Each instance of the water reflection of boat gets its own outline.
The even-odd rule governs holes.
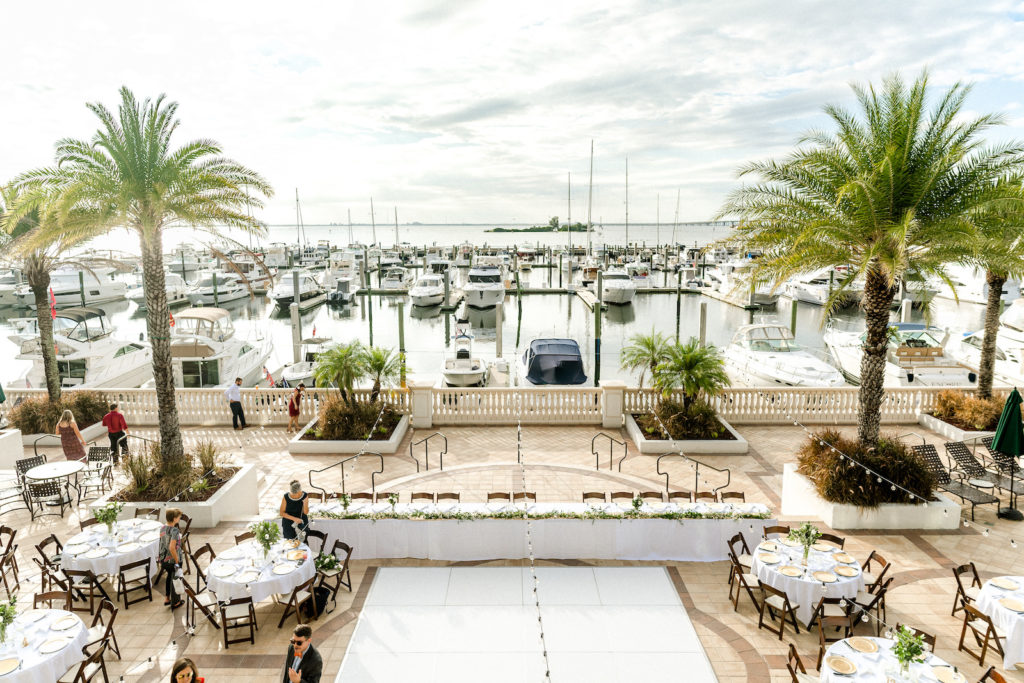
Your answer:
[[[479,338],[493,338],[496,334],[497,312],[497,307],[486,309],[480,309],[469,306],[464,306],[462,314],[457,321],[461,323],[468,323],[474,331],[475,335]]]
[[[605,318],[606,322],[617,324],[627,324],[633,322],[636,317],[636,310],[634,306],[609,306],[605,313]]]
[[[441,304],[430,306],[412,306],[409,313],[411,318],[418,319],[425,319],[436,318],[441,315]]]

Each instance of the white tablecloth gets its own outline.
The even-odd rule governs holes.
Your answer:
[[[23,612],[8,629],[7,641],[0,649],[0,659],[16,656],[21,659],[21,669],[1,678],[5,683],[40,683],[58,680],[69,668],[83,660],[82,649],[88,641],[88,629],[78,616],[62,610],[43,610],[44,616],[34,623]],[[62,636],[71,638],[70,642],[55,654],[41,654],[38,649],[45,641]],[[70,615],[79,621],[76,626],[64,631],[51,631],[50,626],[61,619]],[[23,644],[27,637],[28,647]]]
[[[157,568],[156,562],[161,524],[152,520],[131,519],[116,522],[113,529],[114,536],[108,535],[106,526],[102,524],[92,525],[66,542],[62,555],[61,566],[65,569],[90,569],[96,574],[117,575],[121,566],[147,558],[151,560],[151,576],[155,576]],[[72,554],[78,545],[88,545],[91,551],[102,547],[108,551],[105,555],[97,558],[88,556],[89,551]],[[138,547],[126,552],[119,551],[118,547],[129,542],[138,543]]]
[[[985,583],[980,593],[977,603],[979,609],[991,618],[994,624],[1005,632],[1007,636],[1004,646],[1005,657],[1003,665],[1006,670],[1015,670],[1015,663],[1024,662],[1024,616],[1007,608],[1000,604],[999,600],[1010,597],[1024,603],[1024,576],[1009,576],[1005,578],[1017,584],[1019,590],[1009,591],[998,588],[989,581]]]
[[[865,654],[855,651],[843,641],[832,644],[826,651],[825,658],[832,656],[841,656],[851,661],[858,668],[855,676],[839,675],[832,671],[823,659],[820,680],[824,683],[870,683],[877,681],[884,683],[890,678],[898,680],[899,663],[891,651],[892,641],[884,638],[868,638],[879,644],[879,651],[872,654]],[[932,670],[933,666],[948,666],[948,662],[933,654],[929,654],[924,663],[911,663],[909,671],[912,680],[919,680],[923,683],[937,680]]]
[[[285,553],[291,550],[279,543],[272,547],[269,555],[264,559],[263,550],[250,540],[223,552],[210,564],[207,574],[209,587],[216,595],[219,600],[224,601],[250,595],[254,602],[259,602],[277,594],[290,594],[293,589],[315,575],[315,566],[314,559],[307,544],[299,545],[297,549],[307,552],[307,559],[302,564],[285,559]],[[236,579],[250,569],[260,572],[258,578],[246,583],[239,583]],[[236,570],[232,575],[225,577],[217,576],[218,569],[227,565]],[[295,569],[286,574],[276,574],[273,570],[278,565],[295,566]]]
[[[857,569],[858,573],[855,577],[844,577],[836,574],[838,581],[826,584],[813,578],[812,573],[816,571],[834,572],[837,562],[832,556],[837,552],[810,550],[807,568],[802,567],[803,547],[790,547],[776,541],[776,551],[771,551],[780,556],[781,562],[771,565],[763,563],[759,558],[764,551],[759,547],[753,551],[754,559],[752,570],[760,581],[786,593],[791,604],[798,605],[795,609],[797,617],[804,624],[808,623],[821,597],[838,597],[853,598],[865,585],[864,579],[856,562],[846,565]],[[805,570],[806,574],[796,577],[786,576],[778,571],[787,564]]]
[[[751,546],[761,536],[763,527],[776,523],[770,519],[570,519],[546,518],[531,520],[534,556],[548,559],[586,559],[716,561],[727,559],[727,540],[739,531]],[[410,558],[452,561],[495,559],[520,559],[528,557],[524,519],[433,520],[417,519],[331,519],[315,518],[317,507],[311,506],[312,528],[328,533],[328,545],[339,539],[353,546],[353,559]],[[477,513],[502,510],[507,504],[430,505],[398,504],[395,512],[402,513],[417,508]],[[529,509],[534,515],[557,510],[580,513],[587,511],[587,504],[531,504]],[[382,512],[390,509],[390,505],[381,503],[361,508],[351,506],[350,511],[367,510]],[[664,504],[647,510],[679,510],[679,506]],[[764,505],[749,511],[768,511]],[[609,504],[609,509],[622,509]]]

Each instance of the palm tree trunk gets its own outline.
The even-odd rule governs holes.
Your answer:
[[[378,399],[381,387],[379,376],[374,382],[371,392],[370,401],[371,403],[375,403]]]
[[[986,282],[988,286],[984,326],[984,336],[981,350],[978,379],[978,397],[986,399],[991,397],[994,377],[994,365],[996,353],[996,341],[999,324],[999,313],[1003,286],[1006,281],[1006,275],[986,271]]]
[[[167,304],[161,233],[158,228],[151,227],[141,232],[140,241],[142,256],[144,290],[147,309],[147,329],[152,351],[152,361],[159,416],[161,459],[165,464],[184,459],[183,443],[180,431],[173,374],[170,339],[169,308]]]
[[[865,446],[874,446],[877,442],[880,429],[881,404],[884,391],[883,387],[887,353],[890,307],[895,292],[876,263],[872,263],[867,270],[863,298],[863,305],[867,329],[861,362],[858,419],[858,439]]]
[[[53,320],[51,316],[50,305],[48,290],[50,283],[50,274],[44,270],[40,272],[33,269],[27,273],[30,288],[34,296],[38,328],[40,340],[40,348],[43,359],[44,374],[50,402],[58,401],[61,396],[61,384],[57,364],[53,332]]]

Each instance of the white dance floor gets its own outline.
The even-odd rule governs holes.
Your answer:
[[[514,567],[379,568],[358,621],[336,681],[350,683],[409,681],[448,683],[537,683],[544,680],[544,661],[529,569]],[[663,680],[716,681],[706,654],[665,570],[659,567],[614,567],[584,568],[545,567],[536,569],[551,682],[619,683],[630,680]]]

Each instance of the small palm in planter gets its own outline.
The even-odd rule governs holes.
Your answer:
[[[264,560],[269,553],[271,546],[280,540],[281,536],[280,528],[275,521],[264,520],[253,524],[250,528],[254,535],[257,544],[263,548]]]
[[[820,530],[809,522],[805,522],[804,524],[796,529],[791,530],[788,535],[789,540],[793,540],[799,542],[803,548],[803,556],[802,563],[805,567],[808,562],[808,558],[811,547],[821,536]]]

